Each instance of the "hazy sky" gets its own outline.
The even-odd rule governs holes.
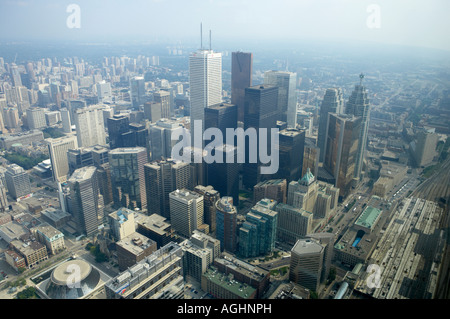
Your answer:
[[[203,23],[204,41],[207,41],[209,29],[212,29],[213,41],[251,38],[268,39],[276,38],[290,40],[305,39],[366,40],[378,42],[436,48],[450,50],[450,18],[450,0],[444,0],[127,0],[0,0],[0,39],[55,39],[101,41],[110,40],[117,37],[146,41],[156,39],[186,42],[199,41],[200,22]],[[70,4],[77,4],[80,9],[80,28],[69,28],[66,23],[70,13],[65,12]]]

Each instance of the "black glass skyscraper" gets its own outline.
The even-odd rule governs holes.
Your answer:
[[[261,137],[259,134],[259,128],[267,128],[267,150],[270,150],[271,140],[270,138],[271,128],[277,128],[277,121],[279,114],[277,105],[278,101],[278,87],[270,85],[257,85],[245,89],[244,125],[245,130],[252,128],[256,129],[258,136],[258,141]],[[261,181],[260,168],[261,164],[258,157],[257,163],[249,163],[249,140],[247,137],[245,150],[246,154],[245,158],[245,162],[243,166],[243,183],[247,188],[251,188]],[[257,143],[257,154],[259,154],[259,147]]]

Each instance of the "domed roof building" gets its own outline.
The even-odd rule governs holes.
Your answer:
[[[45,294],[51,299],[80,299],[84,298],[92,293],[102,286],[104,283],[98,270],[85,261],[80,259],[73,259],[75,260],[70,260],[59,265],[53,270],[44,288]]]

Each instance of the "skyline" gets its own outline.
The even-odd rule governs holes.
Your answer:
[[[233,0],[192,0],[188,1],[172,0],[136,0],[131,3],[120,0],[107,1],[40,0],[24,0],[18,1],[0,0],[0,28],[8,31],[1,36],[0,41],[56,40],[103,42],[122,40],[149,42],[172,41],[186,43],[200,43],[200,23],[203,23],[203,43],[207,45],[209,29],[212,33],[212,47],[221,42],[249,39],[258,40],[303,41],[304,40],[342,42],[372,42],[376,44],[391,44],[405,46],[412,46],[450,51],[450,41],[446,36],[450,26],[450,22],[445,15],[450,10],[450,2],[443,0],[422,1],[352,0],[305,0],[259,1],[247,0],[243,1]],[[73,12],[70,5],[76,4],[80,10],[79,20],[73,20],[74,24],[70,25],[69,19]]]

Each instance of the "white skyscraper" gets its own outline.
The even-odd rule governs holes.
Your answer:
[[[104,125],[103,112],[103,108],[100,106],[91,106],[89,107],[76,110],[74,115],[78,142],[79,147],[87,147],[95,145],[106,145],[106,135]]]
[[[190,74],[189,79],[190,88],[191,122],[192,126],[195,120],[202,120],[203,126],[204,129],[204,109],[209,106],[223,102],[222,101],[222,54],[211,50],[205,50],[201,49],[191,53],[189,60],[189,70]]]
[[[64,133],[71,133],[72,131],[71,125],[70,112],[68,109],[64,108],[60,110],[62,123]]]
[[[27,117],[27,121],[29,129],[35,129],[42,128],[47,126],[44,109],[35,107],[36,108],[31,108],[26,110]]]
[[[193,231],[197,229],[203,223],[204,207],[204,197],[197,193],[184,189],[172,191],[169,195],[170,219],[172,227],[178,232],[184,236],[189,237],[192,235]]]
[[[68,136],[55,139],[50,138],[46,139],[47,144],[48,143],[50,158],[52,166],[54,180],[61,183],[66,181],[68,177],[69,171],[69,167],[67,153],[68,149],[74,149],[78,148],[78,145],[76,136]]]
[[[297,121],[297,101],[296,86],[297,74],[295,73],[284,71],[267,71],[264,75],[264,84],[273,85],[278,87],[278,108],[281,117],[279,119],[287,123],[288,128],[295,128]]]

